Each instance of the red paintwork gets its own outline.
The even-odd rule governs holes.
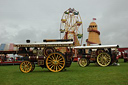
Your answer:
[[[73,59],[73,62],[77,62],[78,60],[77,56],[76,58],[75,56]]]
[[[124,56],[124,50],[128,50],[128,47],[123,47],[125,48],[118,48],[119,53],[120,52],[118,56],[119,58],[123,58]]]
[[[19,64],[23,61],[6,61],[2,62],[1,60],[0,64]]]
[[[128,48],[127,50],[123,50],[125,51],[124,54],[123,59],[124,57],[124,62],[128,61]]]
[[[19,64],[23,61],[6,61],[4,62],[0,62],[0,64]]]

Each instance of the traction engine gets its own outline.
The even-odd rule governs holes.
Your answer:
[[[101,45],[97,46],[77,46],[73,48],[75,49],[77,53],[76,52],[77,56],[81,59],[78,61],[78,63],[81,67],[85,67],[89,65],[91,61],[92,62],[96,63],[100,66],[105,67],[110,65],[114,63],[114,61],[115,63],[117,59],[117,55],[118,53],[117,48],[120,46],[117,45]]]
[[[43,68],[49,68],[47,69],[53,72],[57,72],[61,71],[66,67],[70,67],[70,66],[72,62],[72,56],[73,56],[71,47],[73,46],[73,41],[72,39],[68,39],[66,40],[44,40],[44,42],[42,43],[30,43],[30,40],[27,40],[27,43],[21,44],[14,44],[19,50],[17,52],[18,55],[20,55],[24,56],[24,61],[20,64],[20,68],[21,72],[26,73],[31,72],[35,69],[35,65],[34,62],[38,62],[36,63]],[[61,47],[65,48],[65,52],[63,52],[59,51],[59,48]]]

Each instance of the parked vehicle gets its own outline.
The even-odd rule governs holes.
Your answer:
[[[78,62],[81,67],[85,67],[89,65],[90,62],[94,62],[98,64],[98,65],[103,67],[108,66],[112,64],[117,61],[117,55],[118,53],[117,48],[120,46],[116,45],[100,45],[96,46],[77,46],[73,48],[78,51],[75,51],[77,55],[78,58],[79,56],[80,60]]]
[[[42,43],[30,43],[30,40],[27,40],[27,43],[14,44],[16,48],[17,47],[18,48],[17,53],[19,55],[20,55],[24,56],[24,60],[20,65],[20,71],[24,73],[32,72],[35,68],[35,66],[34,62],[37,62],[38,65],[43,68],[47,68],[49,70],[53,72],[58,72],[62,71],[65,67],[70,67],[70,66],[72,62],[72,58],[73,54],[72,51],[71,46],[73,46],[73,40],[44,40],[44,42]],[[64,50],[62,51],[60,51],[60,48]]]

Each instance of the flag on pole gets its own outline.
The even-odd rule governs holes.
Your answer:
[[[96,18],[93,18],[93,20],[96,20]]]

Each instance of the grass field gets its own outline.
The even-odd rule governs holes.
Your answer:
[[[0,85],[128,85],[128,61],[127,63],[123,63],[123,60],[119,60],[120,66],[116,66],[102,67],[97,66],[93,63],[92,63],[87,67],[83,68],[78,66],[77,62],[73,62],[71,66],[72,67],[67,68],[67,70],[65,71],[60,72],[56,73],[50,72],[45,68],[43,69],[40,67],[36,66],[35,70],[33,72],[25,74],[25,73],[20,72],[19,67],[19,65],[12,66],[14,65],[8,66],[0,66]]]

